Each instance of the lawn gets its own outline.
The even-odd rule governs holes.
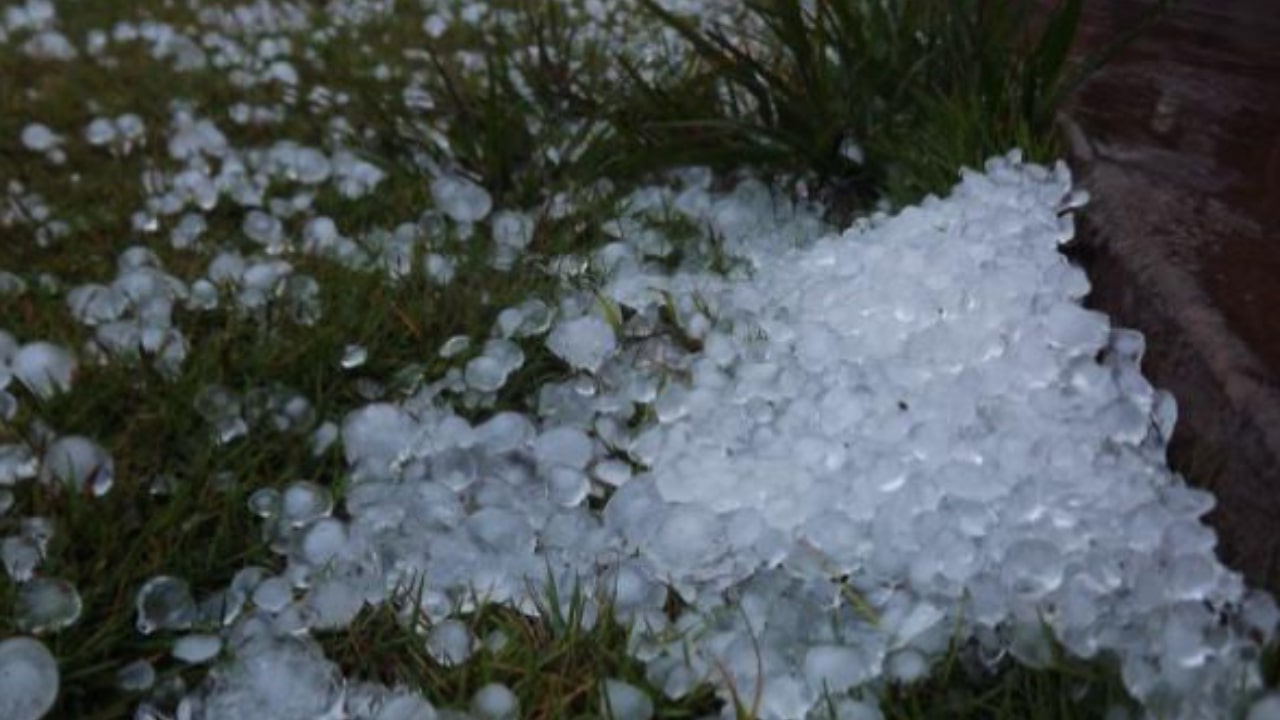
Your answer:
[[[703,393],[751,378],[711,371],[729,353],[766,357],[780,330],[743,316],[743,287],[782,303],[765,281],[840,230],[874,233],[897,211],[948,223],[941,200],[969,169],[1018,146],[1029,164],[1057,159],[1054,114],[1087,68],[1068,56],[1081,3],[1064,1],[1046,15],[1033,2],[761,2],[350,0],[237,4],[228,0],[142,0],[129,4],[26,0],[0,12],[0,538],[0,708],[20,718],[241,717],[502,718],[771,716],[764,664],[786,663],[728,630],[775,588],[771,573],[812,563],[790,548],[749,578],[731,557],[690,568],[711,520],[664,521],[666,565],[636,559],[634,544],[599,539],[614,520],[631,532],[662,515],[622,516],[644,486],[658,486],[659,444],[734,426]],[[854,681],[844,647],[809,673],[830,681],[811,717],[1121,718],[1148,707],[1176,707],[1182,686],[1163,687],[1114,652],[1073,653],[1083,638],[1053,633],[1057,616],[985,624],[967,590],[918,632],[919,642],[869,664],[883,670]],[[1176,566],[1188,589],[1181,609],[1210,605],[1230,628],[1191,643],[1231,662],[1242,683],[1225,712],[1243,712],[1278,671],[1258,650],[1276,626],[1275,605],[1205,558],[1198,493],[1167,490],[1169,513],[1142,516],[1195,548]],[[918,616],[842,560],[820,571],[833,619],[868,635]],[[1150,443],[1102,471],[1160,486],[1170,475]],[[997,162],[989,174],[1011,173],[1030,196],[1054,185],[1050,171]],[[729,667],[676,656],[705,635],[741,662]],[[766,415],[787,398],[779,385],[747,385],[749,412]],[[866,286],[868,295],[917,292],[901,283]],[[1058,214],[1044,203],[1018,207],[1049,224]],[[1117,349],[1104,328],[1079,346]],[[965,352],[962,337],[919,353]],[[934,268],[923,251],[896,271]],[[1100,650],[1134,646],[1119,628]],[[56,691],[36,677],[56,663]],[[867,268],[898,252],[882,246]]]

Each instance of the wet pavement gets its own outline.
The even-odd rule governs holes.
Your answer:
[[[1156,385],[1171,390],[1179,400],[1180,418],[1170,460],[1193,481],[1211,488],[1220,501],[1210,518],[1221,536],[1220,555],[1253,582],[1280,591],[1280,0],[1184,0],[1081,88],[1065,123],[1077,176],[1094,198],[1081,220],[1076,252],[1095,284],[1090,303],[1112,315],[1116,324],[1141,329],[1149,340],[1144,369]],[[1097,48],[1132,25],[1150,3],[1142,0],[1096,0],[1087,4],[1082,48]]]

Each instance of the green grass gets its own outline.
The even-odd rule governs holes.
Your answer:
[[[628,151],[617,154],[607,166],[632,171],[659,168],[671,163],[704,164],[723,170],[752,166],[802,182],[843,220],[882,201],[903,204],[952,187],[959,167],[977,167],[1000,148],[1019,147],[1032,162],[1051,162],[1060,156],[1059,138],[1052,128],[1060,105],[1081,82],[1174,3],[1156,2],[1131,31],[1103,49],[1074,62],[1070,55],[1081,17],[1084,0],[1039,3],[1020,0],[935,2],[931,0],[819,2],[806,4],[797,0],[747,0],[749,22],[703,26],[665,10],[655,0],[641,0],[646,9],[680,34],[695,51],[674,73],[653,77],[636,63],[624,64],[631,82],[613,117]]]
[[[687,164],[705,164],[727,173],[748,168],[771,179],[804,180],[844,215],[885,200],[901,204],[950,186],[959,168],[1018,144],[1037,160],[1056,153],[1051,116],[1075,77],[1066,58],[1080,3],[1069,0],[1034,34],[1025,3],[821,3],[812,12],[791,1],[750,3],[747,12],[761,36],[749,51],[723,28],[696,28],[649,3],[637,24],[672,27],[690,52],[682,64],[629,62],[608,45],[584,37],[571,17],[531,0],[493,3],[520,16],[516,29],[457,27],[430,41],[418,30],[425,15],[408,2],[397,16],[336,32],[310,62],[297,62],[302,85],[348,93],[349,104],[325,111],[299,100],[276,127],[235,126],[225,116],[233,102],[273,105],[284,99],[278,86],[235,89],[219,69],[175,73],[139,44],[112,46],[116,64],[30,62],[13,41],[0,47],[0,107],[24,109],[0,114],[0,176],[42,196],[70,229],[66,238],[39,246],[29,225],[0,228],[0,268],[20,274],[33,289],[0,299],[2,327],[22,340],[46,339],[80,349],[92,334],[69,317],[62,292],[39,289],[38,277],[51,273],[63,286],[112,280],[120,251],[144,243],[178,276],[194,277],[205,270],[211,252],[170,248],[165,235],[134,232],[129,217],[146,199],[139,179],[147,168],[173,168],[164,144],[172,98],[216,119],[234,147],[264,146],[279,138],[322,144],[331,114],[339,111],[356,131],[349,143],[389,174],[377,193],[355,201],[321,190],[313,208],[335,219],[343,233],[366,243],[431,206],[430,170],[444,167],[473,177],[490,191],[498,208],[528,208],[537,219],[529,259],[505,274],[491,270],[486,227],[467,240],[446,223],[427,222],[418,252],[447,252],[457,261],[457,280],[442,288],[420,268],[393,282],[380,269],[353,271],[317,257],[289,257],[297,272],[318,280],[324,317],[311,326],[276,304],[251,317],[230,309],[174,312],[193,349],[176,377],[156,373],[149,364],[82,365],[72,392],[44,402],[20,390],[21,412],[0,428],[0,442],[26,442],[39,450],[47,430],[95,438],[115,459],[116,485],[99,500],[32,482],[17,487],[15,507],[0,518],[0,535],[13,534],[22,516],[48,517],[56,531],[40,572],[70,580],[80,589],[86,610],[77,624],[43,638],[60,661],[63,690],[52,717],[99,719],[129,717],[141,696],[116,689],[115,672],[140,657],[153,660],[165,682],[198,683],[204,671],[168,659],[171,635],[143,636],[134,631],[133,597],[144,580],[162,573],[186,578],[199,600],[222,588],[246,564],[281,569],[245,504],[253,491],[307,478],[332,488],[340,502],[346,480],[340,452],[312,453],[309,433],[321,419],[336,419],[376,397],[398,398],[465,362],[438,358],[437,349],[451,336],[487,337],[499,310],[533,296],[553,301],[561,285],[541,268],[556,254],[590,251],[609,240],[602,228],[628,189]],[[527,718],[589,717],[598,711],[598,684],[610,676],[645,685],[643,668],[626,653],[627,629],[603,620],[584,630],[574,617],[531,618],[488,605],[465,617],[479,637],[501,631],[508,645],[454,669],[433,664],[420,641],[424,622],[385,605],[366,609],[350,628],[317,636],[329,656],[354,677],[418,687],[439,706],[462,707],[480,685],[499,680],[517,691]],[[993,676],[965,672],[956,650],[922,684],[887,689],[881,701],[887,717],[1098,717],[1121,698],[1113,668],[1061,659],[1047,671],[1009,665]],[[193,403],[210,384],[242,394],[286,387],[311,401],[316,421],[282,433],[258,424],[246,437],[219,445]],[[125,11],[186,27],[196,16],[185,4],[147,0],[131,5],[59,2],[63,28],[77,41]],[[146,120],[148,144],[123,158],[90,148],[79,133],[91,118],[135,111]],[[498,397],[494,409],[529,410],[537,387],[568,372],[539,342],[524,342],[525,365]],[[67,164],[55,167],[19,146],[18,136],[28,121],[44,122],[66,136]],[[251,251],[240,235],[241,211],[225,202],[206,216],[208,246]],[[661,718],[700,717],[717,712],[718,702],[708,686],[678,701],[653,693]],[[435,101],[429,110],[406,110],[399,91],[414,72]],[[721,257],[691,241],[669,259],[728,270]],[[14,583],[0,576],[0,638],[13,634]],[[352,342],[367,347],[370,362],[356,370],[342,370],[338,359]],[[578,201],[568,216],[550,212],[560,194]],[[858,163],[840,153],[849,138],[864,150]],[[696,237],[701,229],[663,226],[674,236]],[[173,492],[153,493],[157,477],[172,478]],[[388,81],[372,75],[380,63],[395,69]]]

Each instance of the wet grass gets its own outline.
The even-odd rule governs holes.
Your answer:
[[[460,614],[472,635],[481,640],[481,647],[467,662],[455,667],[443,667],[429,657],[423,640],[431,625],[417,614],[407,620],[390,605],[365,610],[349,628],[321,639],[330,657],[358,675],[394,686],[420,687],[431,702],[441,707],[460,706],[485,684],[500,683],[510,688],[520,700],[520,717],[543,719],[600,717],[600,688],[607,679],[621,680],[639,687],[647,687],[643,665],[627,655],[628,629],[610,621],[583,623],[584,595],[570,602],[568,613],[558,617],[545,607],[547,620],[533,619],[505,607],[482,604],[476,612]],[[694,718],[714,714],[720,705],[707,684],[689,696],[675,700],[650,692],[659,718]],[[606,605],[599,611],[603,618],[609,612]]]
[[[458,276],[446,286],[430,278],[415,255],[410,273],[393,281],[380,267],[355,271],[326,260],[290,255],[295,271],[317,279],[323,316],[313,325],[277,304],[249,316],[228,308],[205,312],[174,309],[192,350],[178,373],[166,377],[147,363],[82,364],[71,393],[45,401],[15,388],[21,410],[0,426],[0,442],[23,442],[39,454],[54,434],[85,434],[115,458],[115,487],[101,499],[30,481],[15,488],[15,507],[0,517],[0,536],[18,533],[21,517],[47,517],[55,531],[39,573],[71,580],[80,590],[85,610],[78,624],[43,637],[60,662],[63,690],[52,717],[95,719],[129,717],[142,696],[117,689],[116,671],[140,657],[155,662],[164,683],[198,684],[204,670],[169,659],[172,635],[145,636],[135,631],[134,596],[144,580],[163,574],[185,578],[198,599],[212,596],[245,564],[280,569],[245,503],[255,490],[307,478],[342,495],[344,465],[337,449],[314,453],[309,432],[374,399],[395,399],[459,366],[469,355],[444,360],[436,351],[451,336],[488,337],[498,311],[533,296],[553,301],[561,285],[542,269],[558,253],[589,251],[609,240],[601,228],[628,187],[692,163],[810,182],[823,198],[853,211],[882,201],[907,202],[950,185],[958,168],[1018,144],[1039,160],[1057,151],[1048,122],[1066,84],[1065,56],[1080,3],[1065,1],[1041,34],[1029,36],[1028,16],[974,14],[989,3],[903,3],[900,16],[878,3],[823,4],[815,15],[794,2],[752,3],[747,10],[762,31],[759,55],[734,46],[723,29],[699,29],[647,2],[646,23],[670,26],[693,53],[668,71],[621,63],[613,49],[583,36],[568,15],[530,0],[492,3],[524,18],[514,29],[457,27],[434,39],[420,32],[425,15],[416,6],[356,28],[343,28],[298,66],[302,89],[324,87],[322,99],[303,97],[279,85],[234,88],[220,69],[175,72],[140,43],[112,45],[113,63],[30,61],[11,43],[0,46],[0,107],[24,110],[0,113],[0,177],[43,197],[68,234],[44,245],[29,224],[0,227],[0,267],[25,279],[28,291],[0,297],[2,327],[22,341],[45,339],[79,350],[93,335],[69,316],[63,292],[78,283],[111,281],[119,252],[138,243],[152,248],[168,272],[187,278],[204,272],[214,248],[252,251],[240,228],[243,212],[225,202],[209,214],[204,250],[172,249],[165,224],[156,234],[135,228],[130,216],[145,206],[144,171],[174,168],[165,144],[174,99],[215,120],[235,147],[260,147],[280,138],[321,145],[339,114],[351,127],[345,141],[389,174],[377,193],[355,201],[322,189],[313,206],[361,242],[407,221],[423,226],[419,250],[453,256]],[[529,718],[591,717],[605,677],[645,684],[642,667],[626,653],[627,629],[603,620],[584,630],[574,618],[533,621],[506,608],[484,607],[465,618],[481,638],[500,631],[508,643],[456,669],[438,666],[424,652],[421,618],[406,621],[384,606],[365,610],[348,630],[318,634],[325,651],[351,676],[416,686],[441,707],[464,707],[475,689],[494,680],[514,688]],[[923,684],[887,689],[881,703],[887,717],[1099,717],[1115,702],[1116,675],[1103,664],[1061,663],[1042,672],[1011,666],[989,677],[968,674],[948,657]],[[502,274],[488,266],[492,243],[484,226],[466,240],[448,223],[421,221],[435,168],[459,171],[486,186],[499,208],[528,208],[537,221],[528,261]],[[212,384],[246,395],[265,388],[294,390],[312,403],[312,419],[282,432],[257,423],[244,438],[218,443],[195,401]],[[536,388],[566,371],[538,342],[524,342],[526,364],[498,397],[497,409],[529,410]],[[146,144],[122,156],[91,147],[80,134],[92,117],[135,112],[147,123]],[[63,27],[77,43],[94,28],[107,29],[126,9],[103,3],[59,3]],[[57,166],[21,147],[18,137],[28,121],[43,122],[65,136],[66,163]],[[651,689],[661,718],[701,717],[719,710],[708,686],[674,701]],[[287,111],[280,124],[237,126],[226,115],[236,101]],[[127,12],[184,26],[196,20],[184,4],[142,2]],[[17,586],[0,575],[0,638],[17,633],[11,609]],[[400,91],[414,74],[432,99],[430,108],[406,109]],[[351,343],[367,348],[369,362],[350,371],[338,362]],[[551,212],[558,195],[579,201],[568,216]],[[859,143],[862,160],[841,152],[845,139]],[[282,198],[304,188],[272,188]]]
[[[888,720],[922,720],[926,718],[1033,718],[1037,720],[1073,720],[1138,714],[1138,707],[1125,691],[1115,664],[1104,658],[1086,662],[1067,657],[1060,648],[1055,648],[1053,660],[1046,668],[1031,668],[1006,659],[993,670],[965,667],[956,660],[959,648],[953,648],[952,654],[936,666],[930,676],[920,683],[890,688],[880,702]]]

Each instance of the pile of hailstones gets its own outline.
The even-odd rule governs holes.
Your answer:
[[[186,701],[206,717],[227,717],[271,694],[278,673],[312,680],[314,710],[341,701],[332,667],[317,656],[303,663],[275,637],[284,631],[344,625],[363,603],[390,601],[388,588],[421,581],[420,607],[436,624],[428,643],[444,662],[461,662],[480,644],[449,620],[476,596],[535,611],[534,598],[550,584],[587,582],[608,590],[618,619],[634,626],[633,648],[658,688],[677,697],[707,679],[751,697],[760,686],[762,718],[804,718],[831,692],[843,717],[871,711],[848,691],[922,676],[962,626],[988,660],[1008,654],[1040,666],[1050,659],[1041,623],[1075,656],[1118,655],[1128,689],[1153,712],[1181,718],[1213,715],[1258,689],[1256,636],[1271,637],[1278,617],[1272,600],[1249,591],[1213,557],[1214,534],[1199,521],[1213,501],[1171,475],[1162,458],[1175,415],[1173,403],[1140,376],[1141,338],[1080,307],[1088,282],[1057,250],[1072,235],[1070,175],[1007,158],[966,177],[953,195],[813,241],[816,219],[750,182],[717,196],[703,183],[637,193],[631,208],[675,207],[710,223],[748,270],[728,276],[654,271],[637,248],[652,241],[637,221],[619,220],[619,240],[591,258],[607,275],[601,296],[631,313],[620,329],[595,298],[568,295],[545,342],[581,376],[541,390],[537,418],[503,412],[474,427],[452,413],[437,386],[402,404],[372,404],[346,417],[341,436],[351,474],[347,522],[323,516],[327,505],[284,494],[267,521],[295,528],[283,581],[298,591],[238,618],[226,635],[236,657]],[[671,302],[698,351],[657,333],[659,307]],[[690,609],[673,621],[662,611],[668,588],[680,594]],[[344,702],[377,704],[363,685],[352,685]],[[602,513],[589,509],[587,501],[600,486],[610,488]],[[628,420],[645,405],[656,419],[630,431]]]
[[[605,278],[598,295],[567,293],[550,322],[507,315],[489,343],[545,331],[547,348],[580,372],[568,381],[542,387],[533,417],[504,411],[474,426],[450,410],[449,397],[467,382],[465,369],[398,403],[371,403],[344,418],[340,435],[351,476],[343,521],[324,487],[303,482],[255,496],[252,504],[288,567],[278,576],[247,567],[218,598],[220,633],[181,639],[231,651],[200,688],[180,699],[179,715],[198,718],[392,717],[427,704],[410,692],[342,679],[305,631],[346,626],[366,604],[392,603],[430,618],[427,646],[441,663],[462,663],[492,640],[472,637],[457,617],[478,598],[535,612],[549,589],[583,583],[606,592],[617,620],[632,626],[631,648],[658,689],[677,698],[705,681],[759,702],[760,718],[818,717],[831,702],[839,717],[877,717],[872,692],[886,682],[921,678],[961,629],[977,662],[1046,665],[1053,655],[1043,627],[1074,656],[1118,656],[1127,688],[1154,716],[1215,717],[1260,693],[1259,640],[1272,638],[1280,617],[1272,599],[1249,590],[1213,557],[1214,534],[1199,521],[1213,500],[1167,470],[1163,453],[1177,413],[1171,398],[1148,385],[1138,368],[1143,339],[1080,307],[1088,280],[1058,252],[1073,231],[1069,209],[1081,203],[1064,166],[1046,169],[1009,156],[965,176],[953,194],[822,237],[814,211],[779,199],[755,181],[719,195],[697,174],[678,187],[637,191],[612,243],[589,259]],[[709,224],[740,264],[729,275],[660,271],[645,260],[655,239],[639,217],[670,206]],[[140,630],[190,630],[204,614],[180,580],[161,579],[139,594]],[[663,329],[660,308],[675,308],[680,338]],[[663,611],[670,591],[688,608],[674,620]],[[604,606],[589,600],[583,622],[594,623]]]

